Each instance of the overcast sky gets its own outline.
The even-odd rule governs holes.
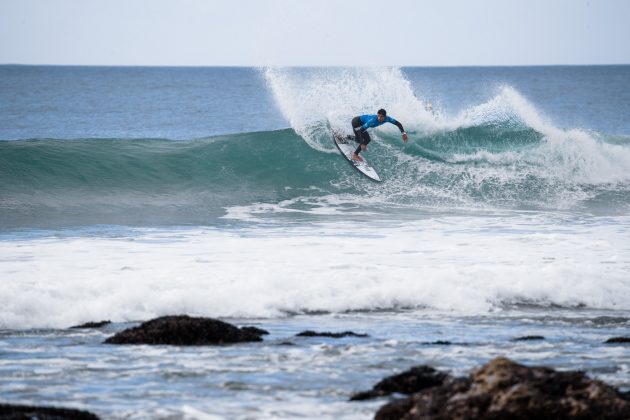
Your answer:
[[[630,64],[630,0],[399,0],[178,0],[0,0],[0,63],[36,64],[131,65],[238,65],[250,66],[273,65],[402,65],[425,66],[581,64]]]

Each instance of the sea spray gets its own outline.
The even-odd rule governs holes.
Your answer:
[[[267,68],[262,70],[279,107],[295,131],[312,147],[318,150],[331,152],[336,150],[329,139],[327,126],[331,125],[349,129],[352,116],[368,113],[374,114],[380,108],[386,108],[389,114],[404,122],[406,127],[422,129],[435,124],[432,114],[426,110],[423,101],[416,97],[409,82],[404,76],[399,68],[321,68],[311,69]]]

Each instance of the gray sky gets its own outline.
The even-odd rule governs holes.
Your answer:
[[[403,65],[426,66],[576,64],[630,64],[630,0],[415,0],[179,0],[0,0],[0,63],[36,64],[133,65],[370,65]]]

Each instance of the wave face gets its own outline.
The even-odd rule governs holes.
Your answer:
[[[161,223],[172,224],[205,223],[223,215],[225,206],[268,200],[282,200],[292,197],[287,188],[307,188],[314,183],[327,184],[335,178],[327,173],[329,156],[320,154],[303,145],[291,130],[243,134],[194,141],[90,139],[80,140],[37,140],[0,142],[0,173],[4,183],[0,187],[0,210],[4,227],[43,223],[52,218],[61,223],[113,223],[132,224]]]
[[[325,217],[367,211],[385,214],[412,213],[425,209],[511,209],[560,210],[624,214],[630,209],[630,138],[574,129],[565,130],[554,127],[515,89],[505,85],[492,100],[463,110],[460,114],[449,116],[425,110],[425,102],[417,97],[399,69],[318,69],[307,72],[287,69],[265,69],[264,77],[291,129],[237,134],[182,141],[159,139],[83,139],[69,140],[37,139],[0,142],[0,228],[14,228],[63,224],[213,224],[220,218],[250,218],[265,215],[312,215]],[[374,131],[367,156],[385,181],[375,185],[360,177],[335,151],[329,132],[330,127],[349,128],[349,121],[356,113],[371,112],[381,106],[405,124],[411,140],[404,146],[395,127],[386,125]]]

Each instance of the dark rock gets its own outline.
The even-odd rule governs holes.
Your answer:
[[[630,402],[622,398],[616,389],[600,381],[591,379],[581,372],[560,372],[544,367],[526,367],[505,358],[496,358],[467,377],[445,382],[444,385],[432,387],[417,393],[408,398],[390,403],[382,407],[376,414],[375,419],[426,419],[430,420],[445,419],[514,419],[518,420],[533,419],[601,419],[618,420],[630,418]]]
[[[255,327],[241,327],[241,331],[249,332],[260,335],[268,335],[269,333],[268,331]]]
[[[424,343],[424,344],[431,345],[452,345],[453,343],[449,341],[437,340],[438,341]]]
[[[609,339],[604,343],[630,343],[630,337],[614,337]]]
[[[385,378],[375,385],[372,390],[358,393],[352,396],[349,400],[354,401],[375,398],[395,393],[410,394],[432,387],[444,384],[450,377],[446,373],[440,372],[429,366],[416,366],[402,373]]]
[[[107,325],[111,324],[111,321],[107,320],[106,321],[94,322],[90,322],[83,324],[70,327],[73,329],[81,329],[96,328],[100,328]]]
[[[439,412],[452,395],[457,395],[457,391],[463,392],[469,388],[470,384],[469,380],[462,378],[457,378],[448,381],[448,386],[442,386],[432,387],[412,395],[411,397],[394,401],[383,406],[378,410],[375,416],[375,420],[413,419],[432,420],[448,420],[452,419],[463,420],[470,420],[480,418],[476,417],[472,406],[471,411],[460,417],[448,417],[448,414]],[[420,410],[419,412],[416,405],[420,405]],[[421,397],[428,395],[424,400]],[[493,416],[488,418],[496,420]]]
[[[351,331],[347,331],[339,333],[323,332],[317,332],[309,330],[307,331],[303,331],[296,335],[302,337],[321,337],[340,338],[349,336],[358,337],[368,337],[368,334],[358,334]]]
[[[0,404],[0,420],[30,420],[34,419],[41,420],[68,420],[72,419],[81,420],[98,420],[99,418],[95,415],[87,411],[65,408],[43,407],[39,407],[20,405]]]
[[[137,327],[125,330],[107,339],[104,343],[111,344],[142,344],[165,345],[217,345],[242,342],[262,341],[261,333],[248,328],[240,328],[216,319],[191,317],[184,315],[178,316],[167,316],[154,319],[146,322]]]
[[[527,341],[540,340],[544,340],[545,338],[544,336],[532,335],[528,336],[524,336],[515,338],[511,341]]]

